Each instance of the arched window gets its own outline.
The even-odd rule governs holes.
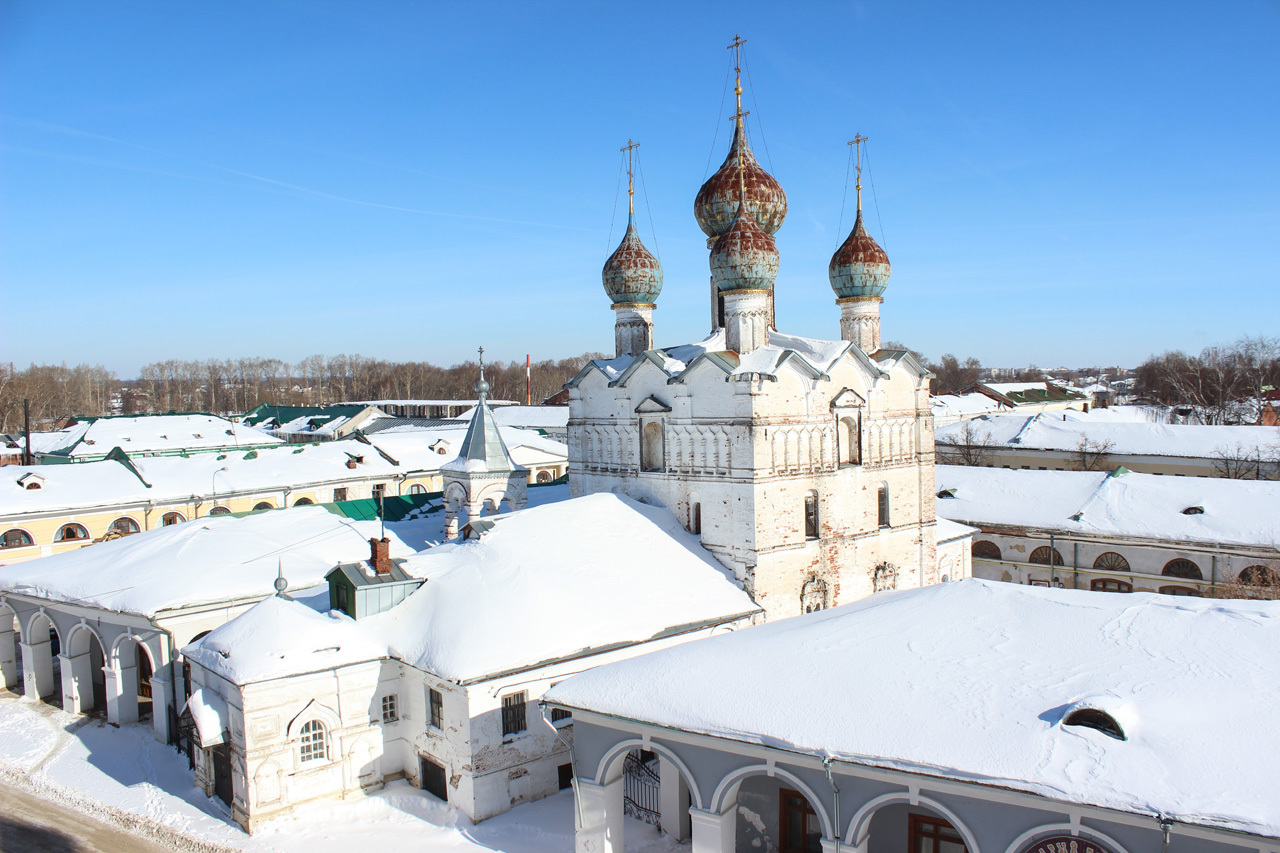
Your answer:
[[[1163,594],[1177,596],[1200,597],[1202,592],[1191,587],[1183,586],[1162,586],[1157,591]]]
[[[820,538],[820,526],[818,492],[810,490],[805,494],[804,502],[805,538],[811,540]]]
[[[1126,559],[1121,555],[1115,552],[1105,552],[1098,557],[1093,564],[1093,568],[1101,570],[1119,572],[1126,572],[1130,571],[1130,566]]]
[[[549,483],[553,478],[550,472],[546,471],[540,471],[537,475],[537,483]]]
[[[323,723],[317,720],[312,720],[304,724],[300,730],[300,762],[304,763],[317,760],[323,760],[327,758],[327,734]]]
[[[231,514],[231,510],[224,506],[215,506],[208,513],[209,516],[225,516]]]
[[[1280,572],[1263,565],[1254,565],[1246,568],[1239,575],[1240,583],[1251,586],[1268,587],[1275,587],[1280,586]]]
[[[801,592],[801,609],[803,613],[810,613],[825,609],[829,606],[827,585],[824,580],[815,577],[807,581],[803,586]]]
[[[1093,579],[1090,583],[1090,587],[1091,591],[1117,592],[1126,593],[1132,592],[1132,586],[1129,582],[1110,579]]]
[[[253,506],[253,511],[269,510],[274,508],[273,504],[267,501],[261,501]]]
[[[1049,565],[1052,559],[1052,565],[1059,566],[1064,565],[1064,561],[1060,553],[1056,548],[1052,548],[1048,546],[1041,546],[1033,550],[1029,558],[1028,562],[1032,564]]]
[[[168,512],[163,515],[162,520],[162,526],[170,526],[185,522],[184,516],[176,512]]]
[[[898,573],[896,567],[887,563],[883,563],[875,569],[873,577],[873,592],[878,592],[896,589],[897,577]]]
[[[877,497],[878,503],[878,526],[882,528],[891,527],[890,508],[890,497],[888,483],[881,483],[878,488],[878,493]]]
[[[691,505],[690,514],[690,522],[689,529],[691,533],[700,535],[701,531],[701,506],[700,502],[695,502]]]
[[[860,464],[861,450],[861,432],[858,418],[854,416],[843,416],[838,423],[838,448],[840,463],[844,465],[855,465]]]
[[[409,488],[408,494],[413,495],[417,495],[426,494],[426,489],[422,484],[414,483]]]
[[[1203,576],[1200,569],[1194,562],[1184,558],[1177,558],[1167,563],[1162,570],[1162,575],[1167,576],[1193,580],[1202,580]]]
[[[999,547],[993,542],[986,540],[980,540],[974,542],[971,549],[973,557],[978,559],[1001,560],[1001,552]]]
[[[136,521],[128,517],[120,517],[111,523],[108,529],[108,533],[113,533],[120,536],[131,535],[139,532],[140,528]]]
[[[83,525],[76,523],[69,523],[64,525],[60,528],[55,536],[55,541],[72,541],[85,540],[89,539],[89,534],[87,530]]]
[[[1083,708],[1070,712],[1063,721],[1063,725],[1087,727],[1092,728],[1119,740],[1126,740],[1126,736],[1121,726],[1110,714],[1093,708]]]
[[[0,537],[0,548],[13,548],[30,546],[34,544],[31,536],[26,531],[15,528],[5,531]]]
[[[314,505],[314,501],[305,497],[303,497],[296,500],[294,506],[307,506]]]
[[[641,471],[662,471],[664,466],[663,453],[663,427],[659,421],[651,421],[643,425],[641,447]]]

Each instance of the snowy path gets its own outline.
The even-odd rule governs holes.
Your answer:
[[[105,853],[163,853],[167,848],[73,810],[0,783],[0,851],[7,853],[91,853],[96,850]]]
[[[159,845],[138,844],[136,852],[165,849],[218,853],[241,850],[256,853],[345,853],[375,843],[402,849],[475,853],[570,853],[573,849],[573,800],[567,791],[476,825],[459,812],[403,782],[392,783],[375,795],[351,801],[327,801],[300,807],[292,815],[268,822],[250,837],[231,822],[225,805],[195,787],[184,757],[153,739],[149,725],[137,724],[117,728],[0,691],[0,785],[83,814]],[[689,850],[643,824],[627,820],[627,848],[630,853],[675,853]],[[0,798],[0,815],[9,813]]]

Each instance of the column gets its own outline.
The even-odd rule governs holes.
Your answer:
[[[17,637],[15,630],[0,630],[0,689],[5,689],[17,692],[19,688],[17,681],[17,665],[16,661]],[[12,622],[12,614],[7,618]]]
[[[575,779],[575,786],[580,808],[580,821],[575,834],[575,853],[623,853],[623,828],[624,824],[623,801],[623,781],[620,775],[615,781],[602,785],[581,779]]]
[[[690,819],[689,815],[690,797],[687,783],[675,764],[665,757],[659,754],[659,767],[660,789],[659,801],[660,807],[660,820],[663,830],[678,841],[686,841],[690,836]]]
[[[20,643],[20,652],[23,660],[24,692],[26,696],[35,699],[42,699],[51,696],[55,690],[53,670],[53,661],[49,637],[46,635],[34,643]]]
[[[71,656],[64,654],[59,655],[62,686],[62,706],[64,711],[75,714],[80,714],[92,709],[92,678],[91,667],[92,663],[90,653],[87,651],[79,655]],[[88,695],[81,695],[82,691]]]
[[[458,509],[455,503],[446,501],[446,515],[445,536],[446,540],[453,540],[457,538],[459,530]]]
[[[152,691],[152,717],[153,733],[156,740],[161,743],[169,743],[174,732],[170,732],[171,716],[170,711],[171,707],[176,711],[174,692],[174,682],[170,679],[161,674],[155,674],[150,680]]]
[[[104,666],[107,713],[108,722],[118,725],[138,721],[137,688],[137,667],[118,667]]]
[[[735,853],[737,810],[736,806],[730,806],[724,814],[692,808],[689,810],[692,840],[692,853]]]

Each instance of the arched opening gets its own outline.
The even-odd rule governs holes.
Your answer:
[[[891,526],[890,507],[890,495],[888,483],[882,483],[878,486],[877,495],[878,527],[885,528]]]
[[[70,668],[69,678],[70,694],[64,696],[64,710],[73,713],[90,714],[96,716],[106,716],[106,688],[104,667],[106,662],[106,654],[96,634],[88,627],[82,624],[72,629],[68,639],[65,655],[66,663]],[[68,682],[68,673],[63,673],[64,685]]]
[[[819,498],[816,491],[811,490],[805,493],[804,504],[805,538],[811,540],[820,538]]]
[[[855,416],[844,416],[839,419],[837,434],[839,460],[841,465],[859,465],[861,458],[861,432],[859,424],[859,419]]]
[[[296,500],[293,506],[307,506],[314,505],[314,501],[309,498],[304,497]]]
[[[410,485],[408,492],[409,495],[421,495],[426,494],[427,490],[421,483],[415,483]]]
[[[1115,552],[1105,552],[1094,561],[1093,568],[1101,570],[1119,572],[1126,572],[1130,571],[1130,566],[1126,558]]]
[[[1114,592],[1127,593],[1132,592],[1132,587],[1131,583],[1121,580],[1097,578],[1090,581],[1090,591]]]
[[[260,501],[254,505],[253,510],[254,512],[273,509],[275,508],[271,502],[267,501]]]
[[[115,538],[134,534],[139,532],[140,528],[136,521],[129,517],[125,516],[116,519],[112,522],[107,531],[106,538]]]
[[[224,506],[215,506],[209,511],[208,516],[224,516],[231,515],[231,510]]]
[[[540,484],[550,483],[553,478],[551,472],[543,470],[537,473],[536,482]]]
[[[1001,549],[993,542],[986,540],[980,540],[974,542],[971,548],[972,556],[976,559],[1001,560]]]
[[[24,692],[21,653],[21,627],[14,610],[4,603],[0,603],[0,690],[6,690],[19,695]]]
[[[1161,575],[1191,580],[1203,580],[1203,575],[1197,564],[1190,560],[1183,558],[1177,558],[1165,564]]]
[[[1159,587],[1158,592],[1162,594],[1177,596],[1197,597],[1201,597],[1201,592],[1193,587],[1173,585]]]
[[[873,575],[873,593],[887,591],[896,589],[898,578],[898,571],[894,565],[887,563],[883,563],[875,568]]]
[[[58,708],[63,705],[60,651],[62,647],[61,638],[55,626],[43,613],[37,613],[28,623],[22,638],[21,648],[25,695],[32,696]]]
[[[663,453],[663,428],[661,423],[657,421],[651,421],[644,424],[642,431],[641,452],[641,471],[662,471],[664,466]]]
[[[1049,546],[1041,546],[1034,549],[1031,553],[1028,562],[1032,564],[1045,565],[1064,566],[1064,561],[1062,555],[1057,549]]]
[[[617,745],[617,751],[605,757],[600,775],[605,793],[607,810],[621,812],[621,818],[615,823],[622,828],[624,836],[617,841],[613,849],[647,847],[660,840],[660,832],[678,841],[686,841],[691,837],[690,806],[702,808],[702,799],[682,762],[664,746],[652,744],[650,749],[641,749],[634,740]],[[631,834],[631,842],[628,846],[623,843],[627,834]]]
[[[820,797],[800,779],[782,768],[759,766],[741,769],[722,782],[710,809],[732,817],[735,844],[728,849],[774,851],[778,853],[820,853],[823,840],[832,837],[832,824]]]
[[[960,829],[939,812],[922,805],[911,805],[905,802],[895,802],[883,806],[874,813],[868,825],[868,851],[908,850],[914,853],[967,853],[969,848]]]
[[[151,678],[154,674],[154,666],[148,650],[141,642],[131,638],[126,638],[120,641],[116,650],[120,693],[118,701],[119,723],[151,719],[153,712],[153,704]]]
[[[167,512],[162,517],[161,522],[162,526],[170,526],[181,523],[186,521],[185,517],[181,514],[177,512]]]
[[[32,546],[34,543],[32,537],[24,530],[16,528],[11,528],[0,535],[0,549],[6,549]]]
[[[59,528],[54,538],[57,542],[79,541],[83,540],[86,541],[90,538],[87,528],[80,524],[76,523],[68,523]]]
[[[1263,565],[1253,565],[1242,570],[1239,576],[1240,583],[1248,586],[1273,588],[1280,587],[1280,573],[1274,569]]]

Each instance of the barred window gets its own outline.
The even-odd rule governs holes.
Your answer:
[[[397,698],[397,694],[389,694],[382,697],[382,719],[383,723],[390,723],[398,720]]]
[[[324,726],[320,721],[313,720],[304,724],[300,731],[300,761],[304,763],[316,760],[322,760],[327,758],[327,751],[326,732]]]
[[[430,725],[439,729],[443,729],[443,698],[441,692],[428,687],[430,718]]]
[[[567,710],[558,708],[553,708],[551,714],[551,722],[553,723],[573,718],[571,712]]]
[[[502,704],[503,736],[516,734],[526,730],[526,695],[523,690],[503,697]]]

